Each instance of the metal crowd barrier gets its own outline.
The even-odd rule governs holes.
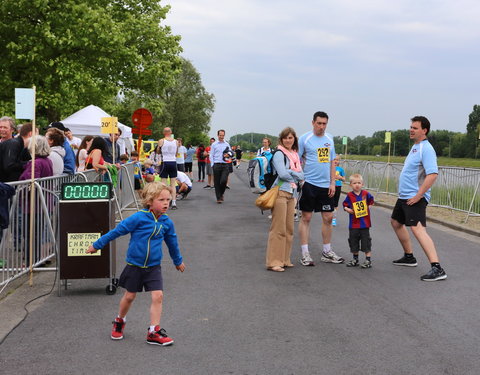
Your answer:
[[[111,173],[101,174],[92,169],[71,175],[63,175],[35,180],[35,200],[33,213],[31,212],[30,205],[31,180],[8,183],[15,188],[16,193],[9,202],[9,227],[3,230],[0,242],[0,288],[17,278],[29,272],[30,268],[30,216],[34,214],[35,222],[33,233],[32,266],[33,271],[50,270],[56,270],[44,267],[56,255],[59,235],[59,199],[62,183],[67,182],[82,182],[111,181]],[[115,207],[115,215],[121,216],[121,212],[133,205],[138,209],[138,202],[134,187],[133,163],[122,165],[119,171],[114,191]]]
[[[470,216],[480,216],[480,169],[453,167],[446,167],[440,166],[438,177],[432,188],[430,205],[442,207],[466,213],[465,223]],[[399,177],[404,164],[366,161],[345,160],[341,163],[347,175],[358,173],[362,174],[367,189],[381,193],[394,195],[398,194],[398,187]]]

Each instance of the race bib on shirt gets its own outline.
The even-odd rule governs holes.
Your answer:
[[[368,216],[368,207],[366,199],[361,201],[353,202],[353,207],[354,213],[356,218],[360,218],[363,217]]]
[[[321,163],[329,163],[330,161],[330,148],[328,147],[322,147],[317,149],[318,162]]]

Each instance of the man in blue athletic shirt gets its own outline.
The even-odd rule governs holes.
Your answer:
[[[426,231],[426,208],[430,198],[430,190],[438,175],[437,159],[435,151],[427,139],[427,135],[430,129],[430,122],[426,117],[416,116],[411,119],[412,123],[410,127],[410,138],[415,142],[406,159],[399,180],[399,196],[391,216],[391,224],[404,250],[404,256],[397,260],[393,261],[393,265],[417,267],[417,261],[413,254],[413,250],[409,234],[406,227],[410,227],[412,232],[424,251],[432,267],[430,271],[421,277],[421,281],[436,281],[446,279],[447,275],[440,265],[438,256],[433,241]]]
[[[299,204],[302,215],[299,225],[299,231],[302,253],[301,264],[305,266],[315,266],[310,254],[308,246],[310,227],[310,222],[314,212],[321,212],[322,218],[322,230],[323,248],[321,261],[331,263],[343,263],[344,259],[333,252],[331,248],[332,224],[334,205],[335,183],[335,166],[333,161],[336,155],[335,153],[333,137],[326,132],[329,116],[324,112],[318,112],[314,113],[312,124],[313,130],[299,137],[299,155],[304,161],[304,168],[305,182],[303,186]]]

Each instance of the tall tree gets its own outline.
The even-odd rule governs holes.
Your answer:
[[[205,139],[205,135],[210,129],[210,122],[215,106],[215,99],[214,95],[208,92],[203,85],[200,74],[189,60],[182,58],[181,71],[174,84],[174,85],[167,89],[162,97],[163,107],[159,117],[160,127],[154,127],[154,135],[160,138],[162,127],[167,126],[171,127],[176,137],[180,137],[184,138],[185,142],[196,144]]]
[[[469,116],[469,121],[466,127],[467,131],[467,134],[462,146],[464,147],[466,157],[477,157],[476,148],[478,144],[479,131],[480,127],[480,105],[474,105],[472,111]]]
[[[169,10],[169,6],[161,6],[159,0],[41,0],[1,0],[0,5],[0,48],[2,52],[2,73],[0,77],[0,106],[6,112],[13,112],[13,93],[15,87],[37,87],[38,112],[50,121],[58,119],[92,103],[102,106],[119,93],[127,93],[133,90],[153,94],[159,94],[170,85],[181,63],[178,55],[181,51],[179,36],[172,35],[169,27],[161,25]]]

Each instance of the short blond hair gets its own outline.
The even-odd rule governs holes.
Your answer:
[[[153,162],[149,159],[145,159],[147,160],[144,160],[143,164],[146,165],[151,165],[149,166],[153,165]]]
[[[156,182],[151,182],[147,184],[145,184],[145,186],[142,191],[141,195],[142,201],[142,205],[146,208],[148,208],[152,203],[154,199],[160,195],[163,190],[167,190],[170,193],[169,187],[163,183],[158,181],[154,181]]]
[[[360,180],[363,184],[363,178],[361,174],[357,173],[350,175],[349,180],[349,181],[351,184],[353,180]]]

